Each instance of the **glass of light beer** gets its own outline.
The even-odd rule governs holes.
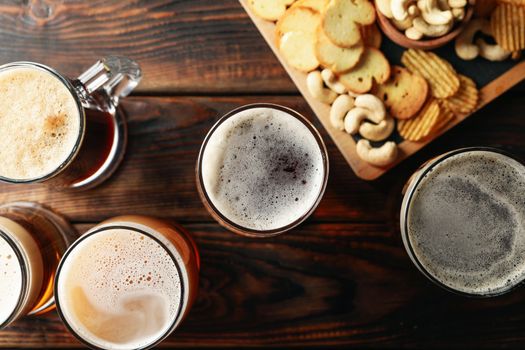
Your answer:
[[[466,296],[483,297],[495,296],[508,292],[523,282],[525,276],[525,166],[515,157],[497,149],[484,147],[473,147],[460,149],[446,153],[427,162],[412,176],[406,186],[401,209],[400,223],[403,242],[410,258],[419,270],[434,283],[450,291]]]
[[[74,230],[65,219],[47,208],[33,202],[17,202],[0,206],[0,330],[23,316],[41,314],[54,308],[53,285],[56,269],[60,259],[68,247],[77,236]]]
[[[76,79],[70,79],[51,68],[38,63],[28,62],[15,62],[0,66],[0,149],[0,180],[10,183],[26,183],[43,182],[56,188],[68,188],[85,189],[99,184],[106,179],[115,171],[123,157],[127,137],[125,121],[121,111],[117,109],[120,98],[127,96],[141,79],[141,71],[137,63],[125,57],[108,57],[99,61]]]
[[[80,237],[67,251],[61,261],[56,274],[55,285],[55,295],[58,313],[70,332],[89,347],[97,349],[149,349],[167,337],[187,315],[197,295],[199,270],[199,255],[194,241],[181,226],[158,219],[142,216],[122,216],[107,220],[96,226]]]
[[[237,108],[219,119],[206,136],[200,151],[196,167],[197,188],[200,196],[207,210],[218,223],[235,233],[251,237],[271,237],[287,231],[303,222],[315,209],[323,196],[328,177],[328,157],[325,145],[319,133],[307,119],[292,109],[274,104],[258,103]]]

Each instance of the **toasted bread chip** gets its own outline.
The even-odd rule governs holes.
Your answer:
[[[429,98],[419,113],[413,118],[405,120],[398,120],[397,127],[399,133],[405,140],[416,141],[420,141],[428,137],[433,131],[439,119],[441,112],[438,101],[433,98]]]
[[[360,30],[364,46],[371,47],[378,49],[380,48],[382,41],[382,36],[380,31],[375,23],[372,23],[374,24],[363,26],[361,26]]]
[[[295,0],[248,0],[248,4],[257,16],[270,21],[275,21],[279,19],[285,13],[287,5],[291,5]]]
[[[479,98],[479,92],[476,86],[474,81],[468,77],[459,74],[460,83],[460,87],[457,93],[452,96],[442,100],[444,106],[445,106],[457,115],[468,114],[472,113],[477,106]]]
[[[373,94],[382,99],[390,114],[397,119],[408,119],[416,115],[426,101],[428,93],[428,82],[418,74],[412,73],[405,68],[394,65],[390,79],[386,82],[375,86]]]
[[[381,84],[388,80],[390,73],[390,67],[389,63],[382,53],[382,52],[374,48],[366,48],[358,64],[348,72],[339,76],[339,81],[348,89],[352,92],[360,94],[365,93],[371,90],[374,79],[377,83]]]
[[[319,63],[315,55],[314,44],[315,39],[314,34],[300,31],[292,31],[292,32],[285,33],[280,42],[280,50],[287,62],[293,67],[304,72],[310,72],[318,67]]]
[[[294,3],[292,7],[305,7],[309,8],[318,12],[322,12],[325,6],[328,2],[328,0],[299,0]]]
[[[315,50],[317,58],[322,65],[335,73],[342,73],[348,71],[352,68],[357,65],[364,51],[364,47],[361,43],[349,48],[342,48],[332,43],[319,25],[316,35]]]
[[[280,47],[280,41],[283,35],[289,32],[300,31],[314,34],[320,23],[321,18],[319,13],[309,8],[297,7],[292,7],[286,11],[286,13],[279,20],[276,25],[276,36],[277,46]]]
[[[459,90],[460,82],[456,72],[450,63],[431,52],[413,49],[408,49],[402,54],[401,62],[413,73],[417,73],[426,79],[429,84],[432,96],[439,98],[446,98],[452,96]]]
[[[500,3],[492,13],[491,18],[491,27],[494,38],[498,45],[509,51],[519,51],[525,48],[525,6],[516,5],[509,3]]]
[[[359,29],[359,24],[364,25],[372,24],[375,20],[375,10],[372,4],[367,0],[330,0],[324,9],[322,16],[322,26],[325,33],[330,39],[335,44],[342,47],[350,47],[361,41],[361,35]]]

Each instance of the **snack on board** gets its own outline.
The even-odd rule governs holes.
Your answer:
[[[376,7],[379,12],[393,23],[399,30],[404,32],[405,36],[409,39],[414,40],[420,40],[426,38],[434,38],[444,36],[452,30],[456,23],[463,21],[465,17],[468,4],[468,0],[376,0]]]
[[[298,31],[306,32],[314,35],[320,22],[320,14],[310,8],[296,7],[292,7],[285,12],[285,14],[276,22],[276,38],[277,46],[279,46],[279,42],[283,35],[289,32]]]
[[[286,7],[292,4],[295,0],[248,0],[248,4],[255,14],[260,17],[267,20],[274,21],[279,19],[283,15],[286,10]]]
[[[324,83],[321,72],[317,70],[308,73],[306,81],[308,90],[312,96],[323,103],[332,104],[336,98],[337,98],[338,94],[330,89],[324,87]]]
[[[342,47],[350,47],[361,41],[361,37],[359,25],[369,25],[375,22],[375,10],[372,4],[367,0],[330,0],[324,9],[322,17],[322,27],[325,33],[330,39],[335,44]]]
[[[348,71],[357,65],[365,49],[363,45],[359,43],[351,47],[347,48],[340,47],[331,42],[329,38],[324,33],[321,26],[318,26],[316,34],[315,49],[316,57],[323,66],[328,68],[335,73],[342,73]]]
[[[324,83],[330,89],[338,94],[343,94],[347,92],[347,90],[345,86],[341,83],[339,81],[336,75],[329,69],[326,68],[321,71],[321,75]]]
[[[488,44],[483,37],[479,37],[474,41],[474,37],[478,31],[488,36],[492,36],[492,29],[489,21],[483,18],[475,18],[470,21],[464,29],[458,36],[455,41],[455,51],[458,56],[459,57],[464,60],[471,60],[477,57],[478,55],[491,61],[500,61],[504,60],[510,56],[511,52],[506,50],[497,44]]]
[[[298,0],[291,6],[294,7],[304,7],[309,8],[320,13],[321,12],[328,1],[329,0]]]
[[[437,100],[433,98],[429,98],[419,113],[415,117],[405,120],[398,120],[397,129],[399,133],[404,139],[412,141],[421,141],[430,135],[434,130],[435,125],[437,125],[441,112],[439,104]]]
[[[438,100],[438,101],[440,105],[440,116],[437,123],[435,125],[433,129],[434,133],[442,129],[452,121],[455,117],[455,113],[451,110],[446,105],[441,102],[444,100]]]
[[[395,142],[389,141],[385,142],[382,146],[378,147],[372,147],[369,141],[365,139],[360,139],[357,143],[356,147],[356,151],[359,157],[370,164],[381,167],[387,166],[391,164],[396,160],[398,153],[398,148]]]
[[[458,91],[460,84],[458,76],[451,64],[433,53],[420,50],[408,49],[402,54],[401,62],[413,73],[417,73],[427,80],[430,87],[431,95],[437,98],[446,98],[452,96]]]
[[[493,35],[498,45],[509,51],[519,51],[525,49],[525,6],[512,3],[499,3],[491,16],[491,26]]]
[[[341,131],[345,130],[344,119],[346,115],[354,106],[354,98],[346,94],[342,94],[337,97],[333,103],[330,109],[329,119],[332,126],[336,129]]]
[[[473,112],[476,108],[478,103],[479,97],[479,93],[473,80],[463,75],[459,75],[460,83],[461,81],[460,88],[456,94],[452,96],[445,99],[441,100],[444,106],[451,110],[455,114],[460,115],[469,114]]]
[[[361,26],[360,30],[364,46],[368,47],[372,47],[378,49],[380,48],[382,41],[382,35],[379,29],[375,23],[372,23],[374,24],[363,26]]]
[[[371,90],[374,79],[379,85],[387,81],[390,75],[390,65],[382,52],[374,48],[367,48],[363,54],[358,64],[350,70],[350,71],[339,76],[339,81],[346,86],[348,90],[361,94],[365,93]]]
[[[390,115],[398,119],[407,119],[413,117],[421,108],[426,100],[428,93],[428,82],[418,74],[409,72],[405,67],[393,66],[392,73],[389,80],[383,84],[379,84],[374,87],[373,94],[382,99]]]
[[[318,67],[319,63],[315,54],[313,43],[313,37],[311,33],[300,31],[291,31],[293,32],[288,32],[280,39],[280,50],[287,62],[293,67],[301,71],[306,72],[312,71]]]

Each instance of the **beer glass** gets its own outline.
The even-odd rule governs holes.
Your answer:
[[[452,151],[429,160],[416,171],[405,185],[400,217],[401,236],[408,255],[417,268],[430,280],[444,289],[462,295],[476,297],[488,297],[503,294],[518,286],[525,278],[525,187],[525,166],[515,157],[501,150],[485,147],[471,147]]]
[[[16,202],[0,206],[0,277],[2,281],[0,285],[0,329],[26,315],[35,315],[44,313],[54,308],[53,287],[55,272],[61,257],[76,237],[75,230],[68,224],[66,220],[49,209],[36,203],[28,202]]]
[[[195,244],[187,232],[179,225],[162,220],[143,216],[121,216],[102,222],[80,237],[67,251],[59,264],[55,281],[55,297],[59,315],[71,333],[89,347],[99,349],[145,349],[153,347],[167,337],[187,315],[197,295],[199,268],[199,255]]]
[[[320,134],[308,120],[297,112],[289,108],[273,104],[258,103],[240,107],[228,113],[218,120],[208,133],[201,147],[196,166],[196,180],[198,192],[205,207],[210,214],[220,225],[237,234],[258,238],[275,236],[294,228],[312,214],[322,198],[327,183],[329,167],[327,151]]]
[[[119,100],[129,94],[141,80],[141,71],[137,63],[127,58],[111,56],[100,60],[77,78],[72,80],[49,67],[38,63],[28,62],[15,62],[0,66],[0,78],[4,73],[15,76],[5,84],[23,91],[11,100],[5,102],[7,106],[21,104],[30,111],[32,107],[37,108],[52,100],[61,99],[70,101],[74,113],[69,116],[72,120],[60,121],[76,125],[68,131],[75,135],[68,135],[71,141],[66,150],[60,149],[65,155],[58,160],[54,154],[59,153],[51,151],[47,154],[43,154],[43,149],[37,144],[31,151],[29,145],[24,148],[24,142],[37,142],[25,136],[45,126],[41,123],[28,129],[21,128],[10,131],[16,135],[11,143],[21,142],[16,151],[22,155],[11,158],[8,153],[0,159],[5,164],[19,167],[24,166],[24,175],[6,175],[0,172],[0,180],[10,183],[28,183],[43,182],[55,188],[64,188],[83,189],[95,186],[107,179],[115,171],[123,157],[127,139],[126,125],[122,111],[118,110]],[[50,83],[58,82],[61,93],[45,91],[46,86],[31,92],[23,89],[32,83],[32,77],[22,80],[16,85],[16,72],[21,72],[27,76],[30,72],[47,76]],[[45,139],[39,139],[40,144],[50,147],[66,147],[56,140],[58,136],[64,136],[59,132],[54,130],[59,122],[51,120],[46,127],[50,128]],[[32,173],[32,165],[36,172],[37,166],[47,166],[42,162],[48,162],[46,172]],[[11,120],[10,125],[17,122],[24,123],[24,117]],[[26,157],[25,163],[21,164],[21,157]]]

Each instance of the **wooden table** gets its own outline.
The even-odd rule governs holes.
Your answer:
[[[129,145],[123,165],[108,182],[96,189],[78,193],[50,191],[41,186],[0,186],[0,201],[31,200],[46,203],[69,218],[81,233],[103,219],[120,214],[133,213],[175,218],[193,232],[202,254],[202,270],[198,300],[187,320],[162,346],[222,347],[275,346],[324,346],[332,345],[388,347],[519,347],[525,339],[525,287],[505,296],[485,300],[468,299],[445,292],[432,284],[416,270],[404,251],[398,227],[401,188],[411,173],[426,159],[455,148],[474,145],[489,145],[506,149],[525,159],[525,84],[520,85],[376,181],[368,182],[356,178],[311,112],[236,0],[199,0],[67,1],[58,7],[56,16],[42,25],[29,25],[20,21],[21,5],[13,0],[0,4],[0,61],[33,60],[50,65],[71,76],[78,74],[101,56],[108,54],[126,55],[140,61],[145,77],[134,95],[123,103],[129,122]],[[329,184],[323,200],[314,215],[301,226],[278,238],[259,240],[240,237],[223,229],[210,218],[200,201],[195,188],[194,167],[199,147],[205,134],[220,115],[239,105],[262,101],[277,103],[297,109],[314,121],[327,143],[331,164]],[[65,330],[54,311],[42,317],[24,319],[0,332],[0,347],[72,347],[81,345]]]

